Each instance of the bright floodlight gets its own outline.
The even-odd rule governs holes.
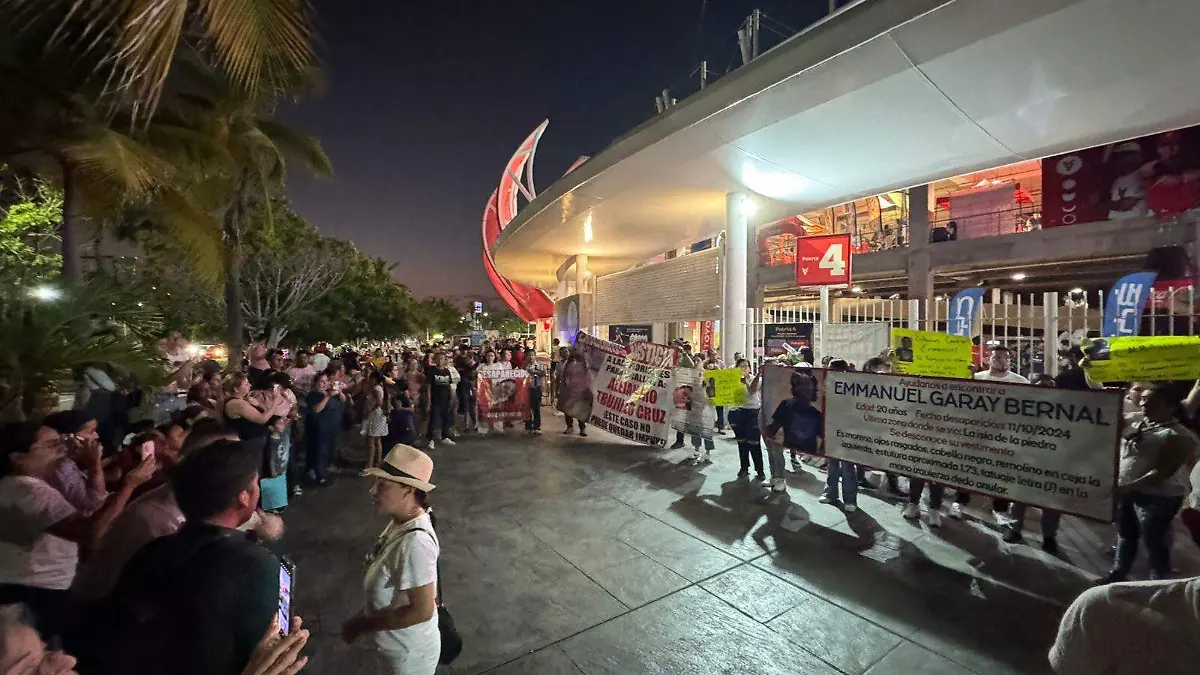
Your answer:
[[[41,301],[52,301],[58,299],[61,295],[60,291],[55,287],[48,285],[41,285],[34,288],[30,291],[30,295],[34,298]]]
[[[1019,281],[1026,279],[1027,274],[1020,272],[1013,274],[1011,278],[1014,280]]]
[[[758,205],[752,200],[749,197],[743,196],[738,207],[741,215],[747,218],[753,217],[757,213]]]

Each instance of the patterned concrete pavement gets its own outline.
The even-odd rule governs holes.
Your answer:
[[[1026,534],[1030,545],[1007,545],[983,520],[949,521],[939,531],[901,519],[897,504],[862,493],[855,515],[817,502],[825,475],[814,471],[791,477],[787,496],[772,496],[737,475],[737,452],[732,441],[718,439],[713,464],[692,466],[688,450],[665,451],[630,445],[596,431],[588,439],[559,436],[559,419],[548,418],[546,436],[467,437],[455,447],[435,449],[434,502],[442,546],[442,580],[446,601],[464,636],[465,652],[446,673],[512,675],[668,673],[939,675],[1047,674],[1045,658],[1064,606],[1095,578],[1105,541],[1079,522],[1069,522],[1061,559],[1040,552],[1035,528]],[[298,563],[296,607],[314,633],[309,674],[334,675],[375,672],[363,649],[342,644],[339,625],[361,607],[362,560],[384,523],[371,511],[366,480],[348,475],[329,488],[305,494],[285,515],[289,532],[280,546]]]

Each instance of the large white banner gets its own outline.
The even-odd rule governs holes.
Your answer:
[[[1118,392],[1077,391],[980,381],[859,373],[826,372],[825,387],[825,449],[828,456],[969,491],[1106,521],[1112,518],[1121,405]]]
[[[889,324],[879,323],[830,323],[823,326],[818,322],[814,327],[816,351],[815,356],[819,364],[826,356],[843,359],[861,369],[869,359],[879,356],[889,348]]]
[[[589,422],[594,427],[636,442],[657,447],[665,447],[670,430],[674,407],[675,367],[679,352],[674,348],[647,342],[632,343],[628,357],[606,353],[602,366],[594,379],[594,403]]]

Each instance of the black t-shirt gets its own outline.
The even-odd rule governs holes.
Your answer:
[[[1080,391],[1085,391],[1090,389],[1087,383],[1083,369],[1069,367],[1064,369],[1054,378],[1056,388]]]
[[[252,389],[264,389],[268,388],[267,379],[275,372],[272,368],[261,369],[249,367],[246,372],[247,377]]]
[[[440,406],[448,406],[453,391],[451,371],[447,368],[440,368],[436,366],[429,366],[425,372],[427,381],[430,388],[430,399],[431,405]]]

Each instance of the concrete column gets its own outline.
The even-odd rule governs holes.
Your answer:
[[[921,185],[908,189],[909,219],[909,241],[907,261],[908,283],[908,297],[925,299],[933,297],[934,286],[929,253],[929,242],[930,224],[928,206],[930,185]]]
[[[651,326],[651,330],[650,341],[657,344],[668,344],[670,338],[668,336],[668,325],[665,323],[653,323]]]
[[[727,194],[726,205],[726,231],[723,254],[724,281],[721,322],[722,329],[721,344],[721,357],[728,364],[732,361],[734,352],[746,353],[746,321],[748,274],[748,197],[743,193],[736,192]]]
[[[577,254],[575,257],[575,293],[584,293],[586,290],[586,281],[588,270],[588,256],[585,254]]]

